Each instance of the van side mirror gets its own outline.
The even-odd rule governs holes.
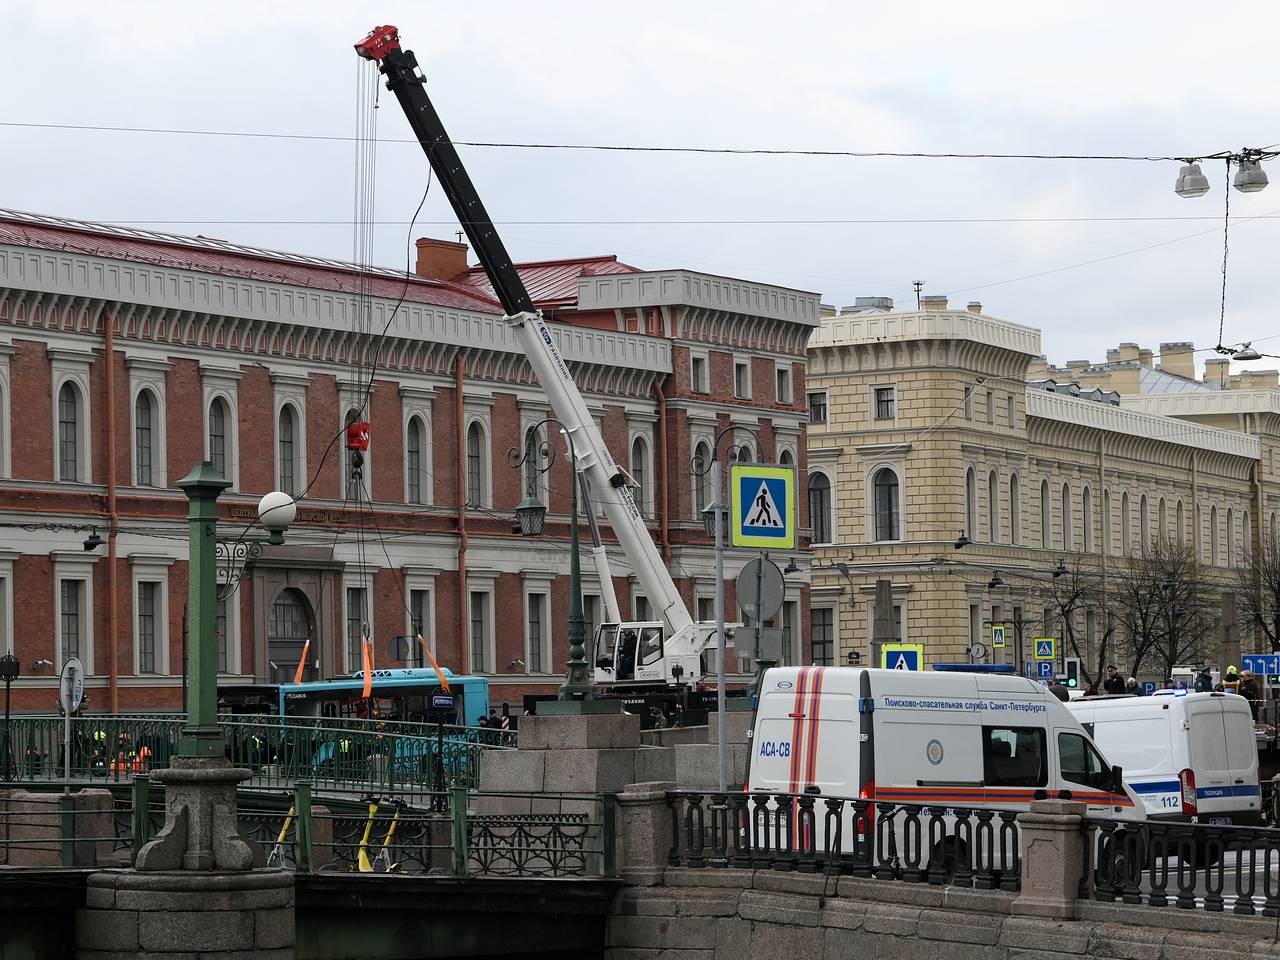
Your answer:
[[[1112,776],[1112,788],[1113,792],[1122,794],[1125,792],[1124,788],[1123,773],[1121,765],[1113,765],[1111,770]]]

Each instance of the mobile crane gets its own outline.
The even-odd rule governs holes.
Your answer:
[[[595,682],[618,696],[639,695],[646,691],[684,689],[716,676],[717,624],[694,622],[667,570],[634,501],[631,477],[613,460],[541,314],[533,302],[427,94],[414,53],[401,48],[397,27],[380,25],[354,46],[359,56],[377,62],[388,89],[395,94],[487,276],[520,345],[545,391],[562,429],[572,434],[577,475],[584,479],[582,488],[607,491],[601,499],[606,517],[643,590],[662,619],[643,622],[622,622],[611,588],[603,591],[610,622],[599,625],[594,640]],[[589,508],[594,547],[592,552],[603,587],[612,582]]]

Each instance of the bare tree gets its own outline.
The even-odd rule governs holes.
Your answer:
[[[1274,541],[1263,544],[1262,549],[1250,552],[1245,566],[1239,568],[1237,590],[1246,620],[1267,643],[1267,649],[1274,653],[1280,650],[1280,550]]]
[[[1134,676],[1144,668],[1165,677],[1170,676],[1175,665],[1197,665],[1212,654],[1214,632],[1212,594],[1203,580],[1193,550],[1188,546],[1161,538],[1155,541],[1142,556],[1129,557],[1116,576],[1113,600],[1127,640]]]
[[[1041,589],[1042,601],[1050,608],[1061,627],[1063,654],[1080,659],[1083,680],[1088,688],[1100,679],[1112,653],[1117,621],[1110,614],[1107,599],[1107,582],[1100,574],[1091,569],[1085,558],[1078,555],[1071,562],[1061,561]],[[1088,629],[1090,611],[1094,614],[1095,634],[1090,637]],[[1095,629],[1100,618],[1101,630]]]

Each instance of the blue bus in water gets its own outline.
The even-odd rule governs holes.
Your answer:
[[[375,669],[372,673],[372,696],[363,698],[364,676],[362,671],[325,680],[292,683],[219,686],[219,710],[238,714],[265,714],[288,717],[375,719],[411,722],[443,722],[451,725],[476,726],[490,711],[488,680],[482,676],[456,675],[446,668],[442,671],[448,680],[454,706],[442,714],[432,707],[432,698],[442,692],[438,675],[430,668]]]

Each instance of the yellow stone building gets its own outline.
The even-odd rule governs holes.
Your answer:
[[[1192,545],[1207,576],[1226,595],[1249,551],[1275,535],[1280,489],[1275,470],[1275,448],[1280,442],[1280,393],[1275,372],[1230,376],[1221,362],[1208,362],[1204,380],[1196,380],[1192,344],[1162,344],[1158,355],[1130,343],[1108,352],[1106,363],[1072,362],[1062,369],[1045,363],[1039,329],[986,316],[978,303],[952,310],[943,297],[925,297],[921,310],[895,310],[887,299],[861,297],[855,306],[827,313],[808,344],[808,510],[815,548],[810,621],[815,662],[881,664],[879,645],[872,643],[876,582],[890,582],[893,621],[881,628],[881,638],[923,645],[926,663],[978,660],[1013,663],[1030,658],[1029,639],[1053,628],[1043,589],[1060,560],[1103,576],[1160,537]],[[1224,662],[1240,653],[1240,620],[1228,604],[1216,628]],[[1092,638],[1102,611],[1088,610],[1075,625],[1080,636]],[[1006,647],[992,649],[991,623],[1007,624]]]

